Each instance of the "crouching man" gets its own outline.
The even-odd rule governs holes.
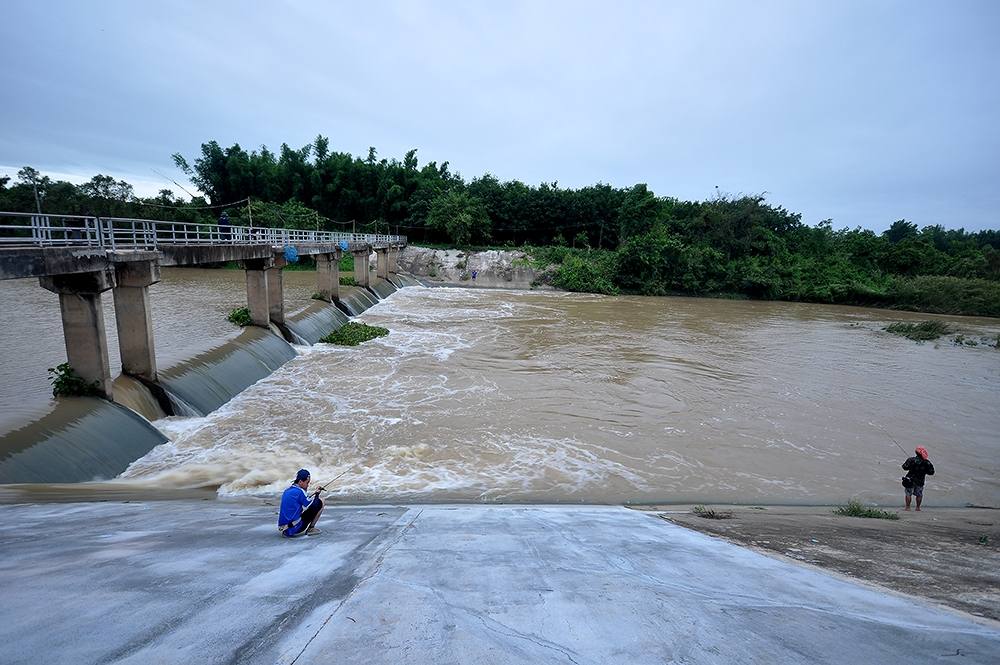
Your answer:
[[[311,480],[309,470],[300,469],[293,484],[283,492],[278,521],[278,529],[284,537],[294,537],[304,533],[309,536],[319,534],[320,530],[316,526],[324,506],[323,502],[319,497],[322,487],[317,490],[310,501],[306,493]]]

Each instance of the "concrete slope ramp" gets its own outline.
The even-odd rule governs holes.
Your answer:
[[[370,288],[380,299],[384,299],[388,297],[398,289],[390,282],[381,278],[377,278],[371,282]]]
[[[317,536],[288,540],[277,535],[274,505],[246,498],[239,501],[179,501],[0,506],[0,584],[6,590],[0,625],[4,664],[73,663],[183,663],[273,665],[404,663],[414,665],[448,663],[622,665],[849,664],[997,663],[1000,629],[908,597],[858,584],[785,560],[779,560],[623,508],[592,506],[327,506]],[[38,631],[40,617],[59,630]],[[23,525],[45,525],[44,538]]]
[[[295,351],[288,342],[267,330],[255,327],[247,327],[237,338],[167,369],[159,372],[159,384],[167,391],[176,415],[203,416],[220,407],[249,386],[269,375],[279,367],[296,356]]]
[[[378,302],[374,295],[363,288],[359,287],[340,286],[340,297],[338,303],[349,315],[354,316],[359,315],[369,308],[373,306]]]
[[[393,273],[389,275],[389,281],[393,283],[397,288],[401,288],[409,286],[422,286],[423,284],[416,278],[408,274]]]
[[[166,437],[142,417],[127,408],[99,398],[89,397],[59,398],[53,402],[51,411],[31,424],[0,437],[0,483],[71,483],[113,478],[122,472],[133,461],[144,455],[154,447],[167,441]]]
[[[349,321],[349,317],[334,305],[321,301],[316,301],[302,310],[286,317],[285,324],[298,338],[309,344],[316,344],[322,338],[341,327]]]

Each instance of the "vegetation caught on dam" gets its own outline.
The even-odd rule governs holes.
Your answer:
[[[643,184],[619,188],[600,183],[576,189],[560,188],[556,182],[530,186],[516,180],[503,182],[488,174],[466,181],[445,162],[420,165],[413,149],[402,160],[379,158],[373,147],[365,158],[331,150],[328,139],[321,136],[298,150],[283,144],[277,155],[264,147],[249,152],[237,144],[226,148],[211,140],[192,163],[179,153],[173,158],[205,195],[183,203],[167,190],[152,199],[138,199],[129,184],[100,174],[82,186],[51,180],[26,166],[14,183],[0,181],[0,210],[35,211],[35,185],[46,211],[214,222],[216,211],[201,206],[236,202],[229,211],[233,223],[300,228],[403,233],[413,242],[456,245],[533,246],[535,260],[552,266],[552,285],[572,291],[653,295],[684,294],[868,305],[946,313],[1000,316],[1000,230],[967,232],[897,220],[881,235],[863,228],[835,230],[831,219],[812,226],[802,222],[801,216],[759,195],[718,195],[707,201],[686,201],[653,193]],[[872,219],[869,224],[882,227],[890,220]]]

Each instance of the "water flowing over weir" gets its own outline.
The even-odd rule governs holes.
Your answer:
[[[190,418],[202,418],[297,355],[295,349],[285,341],[277,327],[235,329],[223,319],[228,302],[243,295],[242,275],[221,270],[167,270],[164,288],[153,295],[162,295],[155,309],[157,330],[169,343],[155,384],[123,374],[114,379],[114,403],[92,398],[48,399],[48,389],[33,388],[0,430],[0,483],[22,482],[76,482],[112,478],[148,451],[168,439],[148,421],[162,425],[169,413]],[[308,298],[315,281],[314,273],[292,273],[288,281],[289,302],[300,307],[286,317],[283,328],[298,345],[312,345],[350,320],[336,305]],[[7,282],[15,288],[5,292],[15,310],[24,305],[34,312],[38,287],[24,282]],[[359,313],[378,301],[370,293],[357,287],[344,289]],[[15,349],[15,365],[7,380],[38,369],[24,360],[26,350]],[[38,309],[41,326],[55,327],[50,304],[43,299]],[[46,346],[42,351],[43,362],[58,364],[62,351]],[[190,318],[192,299],[201,315]],[[107,318],[114,323],[114,313],[105,302]]]
[[[881,332],[889,320],[919,320],[927,315],[820,305],[445,288],[405,288],[380,302],[366,288],[341,287],[341,305],[391,333],[355,348],[324,345],[294,347],[263,327],[199,337],[202,348],[160,366],[160,383],[184,417],[162,418],[161,404],[143,383],[121,376],[115,383],[115,399],[153,420],[169,441],[140,417],[103,400],[59,400],[29,429],[1,442],[0,473],[9,482],[32,464],[62,470],[64,461],[38,463],[66,442],[81,480],[110,477],[134,460],[109,487],[135,486],[165,490],[216,487],[222,495],[277,493],[297,467],[309,467],[320,482],[340,474],[332,496],[339,501],[744,502],[831,503],[853,497],[886,503],[898,500],[901,453],[886,437],[886,431],[906,446],[926,444],[938,469],[929,487],[937,505],[1000,504],[1000,466],[995,432],[1000,430],[1000,354],[990,346],[922,345]],[[313,300],[314,275],[290,272],[285,285],[295,289],[284,325],[304,342],[318,339],[347,320],[334,305]],[[244,286],[235,278],[214,306],[200,308],[206,321],[219,321]],[[197,328],[179,290],[165,330]],[[953,322],[967,333],[996,336],[1000,320],[962,319]],[[413,278],[391,274],[389,282],[399,286]]]
[[[339,304],[344,307],[351,316],[358,316],[371,307],[377,304],[378,299],[365,289],[358,287],[341,287],[341,291]]]
[[[0,483],[60,482],[67,483],[112,478],[124,471],[128,465],[169,439],[148,421],[164,418],[166,413],[153,391],[163,390],[170,401],[171,411],[190,417],[203,416],[217,409],[247,387],[269,374],[296,355],[294,349],[283,339],[262,328],[247,328],[235,339],[160,372],[159,386],[150,387],[128,376],[119,376],[115,381],[115,403],[95,398],[61,398],[51,402],[49,412],[31,424],[0,437]],[[335,329],[343,316],[328,304],[327,309],[336,312],[332,317],[317,317]]]
[[[192,416],[204,416],[220,407],[249,386],[267,376],[296,355],[294,349],[283,339],[261,328],[247,327],[237,339],[195,357],[161,372],[159,382],[167,392],[176,412]]]
[[[421,282],[414,277],[406,274],[394,273],[389,276],[389,281],[398,288],[402,288],[408,286],[421,286]]]
[[[371,290],[375,292],[381,299],[387,298],[398,289],[392,283],[384,279],[380,278],[372,281]]]
[[[122,472],[132,462],[168,439],[144,418],[126,408],[99,398],[63,398],[54,403],[50,413],[28,426],[7,434],[0,441],[0,483],[72,483],[112,478]]]
[[[1000,476],[995,435],[1000,426],[996,397],[1000,388],[1000,356],[993,348],[921,345],[881,332],[887,320],[922,316],[845,307],[675,298],[616,298],[578,294],[439,288],[404,289],[364,313],[364,322],[389,328],[390,334],[352,349],[318,344],[205,418],[174,419],[162,424],[172,440],[130,466],[123,478],[160,487],[192,488],[221,483],[221,494],[279,493],[296,467],[308,467],[320,483],[343,472],[331,496],[343,501],[719,502],[836,503],[852,497],[887,503],[898,501],[901,454],[884,431],[908,445],[927,444],[939,469],[930,486],[938,505],[1000,504]],[[995,336],[1000,321],[964,320],[961,325]]]
[[[348,316],[335,306],[318,300],[301,311],[291,315],[286,320],[285,324],[304,344],[317,344],[319,340],[348,322]]]

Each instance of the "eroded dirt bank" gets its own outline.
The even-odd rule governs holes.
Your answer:
[[[771,552],[908,594],[923,597],[975,615],[1000,621],[1000,510],[980,508],[928,508],[919,513],[900,511],[899,521],[834,516],[833,507],[711,506],[714,511],[731,513],[730,519],[708,519],[692,513],[692,506],[669,506],[645,506],[638,509],[656,512],[669,521],[761,551]]]
[[[456,249],[442,250],[409,245],[405,248],[398,259],[400,268],[423,279],[426,283],[454,286],[489,288],[512,288],[516,289],[545,288],[545,272],[534,267],[531,257],[519,250],[491,250],[479,252],[467,252]]]

